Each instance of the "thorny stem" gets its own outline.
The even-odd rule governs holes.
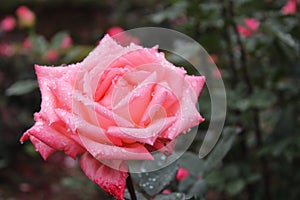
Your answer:
[[[241,37],[237,29],[237,26],[234,20],[234,4],[232,0],[230,0],[229,3],[229,12],[231,19],[231,23],[233,27],[237,40],[237,42],[239,46],[241,54],[241,60],[240,58],[241,63],[241,67],[243,75],[243,77],[246,83],[248,89],[248,93],[250,96],[253,92],[253,89],[248,71],[247,60],[245,49],[242,42]],[[271,198],[269,187],[270,181],[270,177],[268,164],[265,157],[261,157],[260,161],[262,168],[263,177],[265,193],[266,200],[270,200]],[[259,120],[259,110],[257,109],[253,109],[253,118],[255,127],[255,131],[256,143],[257,148],[261,147],[263,145],[262,140],[262,135]]]
[[[132,180],[131,175],[132,174],[128,173],[128,176],[126,180],[127,189],[128,189],[131,199],[132,200],[137,200],[137,198],[135,192],[135,191]]]

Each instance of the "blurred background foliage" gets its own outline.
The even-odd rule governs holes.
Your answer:
[[[222,78],[226,87],[228,107],[226,121],[222,137],[210,155],[202,160],[198,159],[197,154],[209,121],[201,125],[198,135],[187,153],[166,171],[134,176],[139,199],[246,199],[300,199],[300,170],[300,137],[299,133],[300,123],[300,65],[299,61],[300,17],[298,0],[170,0],[163,1],[153,0],[129,0],[125,1],[115,0],[76,0],[72,1],[62,0],[0,0],[0,9],[0,89],[0,199],[113,199],[101,191],[96,185],[88,181],[79,168],[77,162],[59,153],[44,162],[29,142],[21,146],[19,142],[20,135],[33,124],[32,114],[39,110],[40,96],[37,86],[33,65],[57,65],[73,63],[82,60],[97,44],[104,34],[114,27],[128,29],[146,26],[156,26],[174,29],[186,34],[200,43],[207,51],[220,70],[212,73],[213,78]],[[207,91],[203,91],[199,102],[204,116],[208,115],[210,103]],[[197,55],[192,46],[180,46],[193,58]],[[26,6],[34,20],[21,12],[16,12],[22,6]],[[170,56],[170,61],[178,62]]]

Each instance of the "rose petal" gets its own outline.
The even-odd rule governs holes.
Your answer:
[[[25,132],[21,138],[20,140],[22,143],[29,138],[33,144],[37,152],[38,150],[39,152],[43,158],[45,160],[56,151],[56,150],[52,148],[35,137],[31,135],[27,132]]]
[[[52,127],[56,125],[56,124],[49,126],[39,119],[38,119],[33,127],[26,132],[27,135],[32,136],[44,143],[50,147],[56,150],[64,151],[66,154],[74,158],[75,159],[77,155],[84,152],[84,150],[81,146],[81,145],[76,142],[70,137],[67,136],[67,134],[63,134],[64,130],[65,131],[63,127]],[[60,131],[55,129],[60,128]]]
[[[142,128],[136,128],[116,127],[109,127],[107,131],[107,134],[111,135],[114,137],[122,138],[123,139],[132,140],[132,142],[139,142],[146,143],[152,145],[153,145],[157,137],[168,128],[175,122],[176,118],[174,117],[171,117],[167,118],[163,118],[155,121],[150,125],[148,127]]]
[[[119,171],[108,167],[92,157],[90,154],[86,152],[82,156],[80,160],[80,164],[82,169],[87,176],[94,182],[99,185],[102,189],[115,197],[119,200],[124,200],[124,193],[126,186],[126,179],[128,175],[126,172]]]
[[[40,114],[49,120],[49,124],[58,120],[59,120],[55,113],[54,109],[59,107],[65,109],[70,109],[72,101],[69,100],[72,98],[70,92],[72,92],[71,88],[75,81],[77,73],[79,68],[79,64],[77,65],[71,65],[67,67],[47,67],[35,65],[35,69],[37,76],[40,89],[42,97],[41,109]]]
[[[86,148],[89,152],[95,159],[102,160],[153,160],[152,156],[142,144],[128,144],[125,146],[121,147],[113,145],[105,144],[98,143],[82,135],[81,134],[81,139]]]
[[[196,98],[198,97],[205,83],[205,77],[203,76],[187,76],[185,77],[188,82],[189,82],[191,86],[194,90]]]

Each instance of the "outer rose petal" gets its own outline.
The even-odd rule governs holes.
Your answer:
[[[70,110],[72,105],[72,90],[74,83],[75,85],[76,78],[80,65],[78,64],[76,65],[70,65],[67,67],[46,67],[35,65],[35,68],[42,97],[41,109],[40,113],[43,117],[48,119],[50,124],[51,123],[59,120],[55,112],[54,108],[61,108],[65,110]]]
[[[41,155],[43,158],[45,160],[56,151],[56,150],[52,148],[35,137],[31,135],[27,135],[25,133],[21,139],[21,142],[23,142],[29,138],[27,137],[29,137],[35,148]]]
[[[198,97],[205,83],[205,77],[203,76],[186,76],[187,81],[188,80],[191,85],[191,86],[194,90],[196,96]]]
[[[104,190],[114,196],[119,200],[124,200],[124,193],[126,185],[126,179],[128,175],[126,172],[119,171],[108,167],[97,160],[87,152],[82,155],[82,156],[80,160],[80,164],[82,169],[87,176]]]
[[[52,148],[56,150],[64,151],[66,154],[74,158],[75,159],[77,155],[82,153],[85,151],[80,144],[73,139],[68,134],[64,129],[63,131],[63,127],[52,127],[55,125],[49,126],[47,124],[37,117],[36,118],[36,122],[34,126],[25,133],[21,139],[21,141],[23,141],[32,136],[43,143]],[[38,145],[38,144],[37,140],[35,143],[33,144]],[[37,148],[38,151],[41,148]],[[45,158],[48,156],[42,156]],[[56,130],[56,128],[58,129],[60,130]],[[79,136],[75,136],[73,137],[77,137]]]

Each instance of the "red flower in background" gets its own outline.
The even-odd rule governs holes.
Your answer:
[[[26,37],[23,41],[23,48],[28,49],[30,49],[32,46],[31,41],[29,37]]]
[[[184,168],[179,168],[176,175],[176,179],[179,181],[183,180],[184,179],[189,175],[189,171]]]
[[[2,30],[7,32],[11,31],[15,28],[16,22],[14,17],[10,16],[6,16],[0,23],[0,26]]]
[[[48,62],[52,62],[57,61],[57,60],[59,56],[57,51],[53,50],[50,50],[46,53],[45,58]]]
[[[35,15],[28,7],[24,6],[20,6],[16,11],[16,14],[19,20],[19,23],[21,27],[30,27],[34,25],[35,21]]]
[[[299,3],[299,1],[293,0],[288,0],[284,6],[282,7],[281,12],[282,14],[286,15],[291,14],[295,14],[297,11],[297,3]]]
[[[61,43],[61,47],[62,49],[66,49],[70,47],[71,47],[73,42],[71,37],[68,35],[64,37]]]
[[[161,193],[162,194],[171,194],[172,192],[172,191],[168,189],[164,189]]]
[[[14,54],[14,51],[11,45],[7,43],[0,43],[0,55],[5,56],[10,56]]]
[[[251,36],[258,30],[259,26],[260,23],[255,19],[253,18],[246,18],[245,20],[244,18],[244,22],[246,26],[246,27],[239,25],[237,25],[237,29],[239,33],[245,37],[249,37]]]
[[[123,31],[125,30],[120,27],[116,26],[114,27],[110,27],[112,28],[108,29],[107,33],[112,37],[119,43],[123,46],[125,46],[131,43],[140,44],[140,42],[138,38],[132,36],[125,32]]]

